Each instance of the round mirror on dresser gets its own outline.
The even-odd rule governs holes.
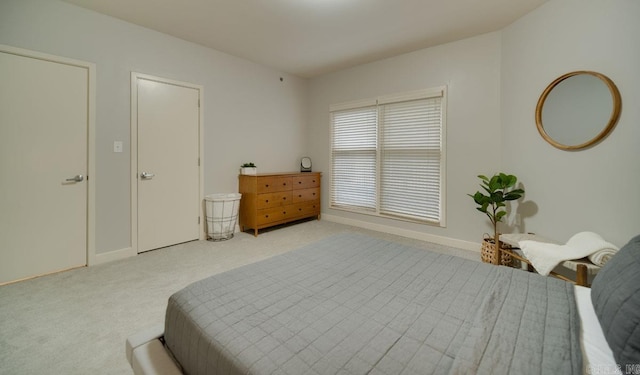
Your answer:
[[[620,115],[621,107],[621,99],[619,91],[613,82],[609,78],[602,74],[590,71],[575,71],[563,75],[554,80],[543,92],[538,101],[535,114],[537,128],[543,138],[554,147],[564,150],[580,150],[591,146],[599,142],[607,136],[615,126]]]

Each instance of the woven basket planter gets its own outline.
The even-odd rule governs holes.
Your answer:
[[[485,237],[482,243],[481,256],[481,260],[486,263],[496,264],[495,263],[496,256],[495,252],[495,241],[491,238]],[[512,256],[501,251],[501,260],[497,263],[506,266],[512,266],[513,262]],[[500,241],[500,249],[513,249],[510,245],[503,243],[505,242]]]

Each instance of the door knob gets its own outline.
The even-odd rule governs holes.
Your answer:
[[[71,178],[66,179],[67,182],[82,182],[84,180],[84,176],[82,175],[77,175]]]
[[[156,174],[146,172],[142,172],[140,175],[141,178],[144,179],[152,179],[155,175]]]

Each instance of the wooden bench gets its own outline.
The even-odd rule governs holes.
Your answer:
[[[575,272],[575,280],[554,271],[548,273],[552,276],[580,286],[589,287],[589,276],[596,276],[601,267],[594,264],[587,258],[576,260],[570,260],[560,263],[559,266]],[[529,240],[540,242],[555,243],[555,242],[538,235],[530,234],[502,234],[499,240],[513,247],[510,249],[500,249],[500,251],[509,254],[515,259],[519,260],[527,265],[528,272],[536,272],[534,267],[519,249],[518,241]]]

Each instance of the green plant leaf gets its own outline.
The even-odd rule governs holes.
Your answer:
[[[517,193],[511,192],[508,193],[504,195],[504,199],[505,201],[509,201],[516,200],[522,197],[522,195]]]
[[[495,192],[491,193],[490,198],[493,202],[498,203],[503,201],[504,200],[502,191],[498,190],[499,191],[493,191]]]
[[[475,196],[474,194],[474,199],[476,203],[481,205],[486,203],[489,204],[491,200],[490,197],[485,195],[480,192],[476,192]]]
[[[478,196],[479,192],[476,192],[474,195],[468,194],[473,199],[475,203],[480,204],[482,203],[480,201],[479,203],[479,198]]]
[[[489,180],[489,184],[488,185],[490,190],[493,191],[499,190],[501,186],[501,182],[499,176],[495,175]]]
[[[524,195],[524,190],[520,189],[509,190],[508,194],[512,195],[516,195],[520,196],[520,197]]]

